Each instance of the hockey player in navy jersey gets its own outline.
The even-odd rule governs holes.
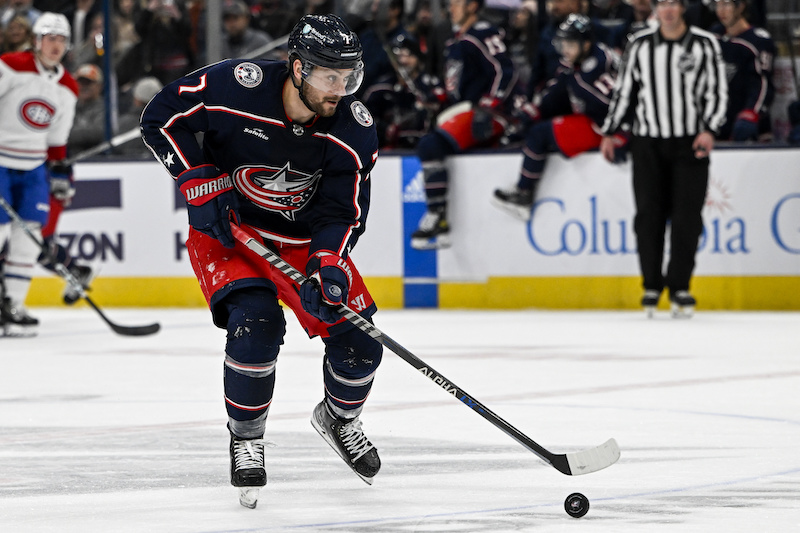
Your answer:
[[[711,29],[718,34],[723,58],[726,64],[729,97],[725,124],[721,127],[719,138],[723,140],[744,141],[767,140],[771,139],[771,120],[769,109],[774,99],[775,91],[773,79],[773,62],[776,52],[776,46],[769,33],[764,29],[751,26],[745,17],[747,8],[747,0],[718,0],[716,4],[716,11],[720,24]]]
[[[337,15],[304,15],[288,36],[288,62],[227,60],[201,69],[166,86],[146,107],[141,120],[145,142],[170,173],[186,197],[190,227],[187,248],[194,270],[211,310],[214,325],[227,330],[224,369],[224,391],[230,433],[231,483],[240,489],[240,503],[255,507],[258,487],[266,484],[263,437],[274,388],[276,359],[286,331],[280,300],[290,308],[310,336],[321,336],[325,347],[323,370],[324,398],[312,412],[312,425],[364,482],[371,483],[381,466],[377,450],[361,431],[360,415],[382,355],[382,346],[340,316],[335,307],[344,302],[369,320],[377,308],[349,255],[364,230],[370,200],[371,172],[377,157],[377,137],[370,112],[352,96],[363,79],[362,47],[357,37]],[[309,277],[300,287],[233,238],[231,224],[235,222]],[[194,140],[197,132],[204,132],[202,147]]]
[[[525,112],[532,125],[528,129],[523,150],[523,162],[517,184],[509,189],[496,189],[491,203],[521,220],[529,221],[536,190],[540,181],[549,154],[558,152],[568,158],[599,147],[602,138],[598,130],[605,119],[619,64],[619,56],[604,44],[594,42],[592,22],[585,15],[571,14],[558,28],[554,43],[560,52],[562,59],[554,81],[545,92],[538,107],[526,101],[518,107]],[[621,157],[626,141],[621,134],[617,139]]]
[[[451,0],[449,5],[451,21],[457,32],[446,48],[445,77],[444,84],[450,106],[439,115],[436,127],[422,138],[417,147],[424,174],[427,211],[411,238],[411,246],[417,249],[443,248],[450,245],[449,235],[450,227],[447,218],[447,197],[449,182],[446,158],[451,155],[464,152],[477,147],[490,146],[498,141],[503,134],[507,125],[503,115],[510,110],[518,77],[499,30],[487,22],[478,18],[484,0]]]
[[[37,20],[33,27],[35,50],[5,54],[0,57],[0,188],[0,194],[25,222],[36,238],[41,241],[42,229],[49,217],[51,186],[55,195],[60,185],[69,186],[71,171],[65,163],[67,138],[74,119],[77,96],[77,83],[61,64],[69,46],[71,31],[69,23],[64,15],[45,11]],[[0,301],[0,333],[9,336],[34,336],[38,327],[39,320],[29,314],[24,304],[41,247],[20,226],[11,223],[6,210],[0,210],[0,250],[7,243],[8,250],[4,266],[3,278],[4,292]]]

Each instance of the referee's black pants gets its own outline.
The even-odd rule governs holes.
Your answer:
[[[691,277],[695,264],[695,257],[699,240],[703,230],[702,212],[708,182],[709,158],[696,159],[692,145],[694,137],[686,137],[666,139],[641,137],[632,137],[630,147],[633,166],[633,186],[636,208],[634,226],[644,289],[662,291],[666,286],[672,294],[679,290],[688,290]],[[668,220],[671,228],[669,259],[665,277],[663,271],[665,233]]]

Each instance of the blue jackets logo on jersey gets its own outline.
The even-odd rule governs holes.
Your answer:
[[[254,204],[266,210],[279,213],[289,220],[295,220],[295,214],[306,205],[316,190],[321,171],[317,171],[312,174],[302,172],[292,169],[288,161],[283,167],[276,167],[264,165],[240,167],[233,172],[233,180],[237,189]]]

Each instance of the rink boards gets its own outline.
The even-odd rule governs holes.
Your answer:
[[[408,238],[425,210],[423,184],[418,160],[414,157],[382,154],[372,174],[372,202],[367,231],[352,254],[380,307],[503,308],[635,308],[641,291],[632,221],[634,212],[629,164],[609,165],[596,153],[581,155],[569,161],[559,156],[550,157],[530,224],[518,221],[490,206],[491,191],[515,182],[522,155],[515,153],[478,153],[457,157],[450,162],[452,247],[446,250],[419,252],[408,247]],[[718,150],[712,154],[711,175],[693,289],[703,309],[800,309],[800,150],[776,149]],[[75,255],[101,269],[92,293],[99,303],[123,306],[204,306],[183,245],[186,235],[186,216],[182,200],[170,177],[157,162],[78,163],[75,168],[78,191],[73,208],[63,214],[60,225],[61,242]],[[32,305],[58,305],[63,282],[40,271],[27,302]]]

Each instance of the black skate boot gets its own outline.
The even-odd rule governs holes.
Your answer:
[[[683,290],[678,290],[670,295],[671,307],[671,316],[674,318],[691,318],[693,315],[696,302],[695,298],[687,291]]]
[[[69,267],[69,271],[76,279],[84,290],[87,290],[94,274],[91,268],[87,266],[73,264]],[[68,282],[63,294],[63,302],[68,305],[73,305],[81,296],[80,292],[71,284]]]
[[[29,315],[27,309],[21,304],[15,304],[10,298],[4,297],[0,306],[0,323],[2,323],[2,331],[5,336],[14,337],[31,337],[36,335],[38,330],[39,320]]]
[[[231,434],[230,447],[231,469],[231,484],[239,489],[239,498],[240,504],[251,509],[256,507],[260,488],[266,485],[267,479],[264,463],[264,444],[262,439],[241,439]]]
[[[310,422],[317,431],[351,468],[354,472],[366,482],[371,485],[374,477],[379,471],[381,464],[377,450],[366,437],[361,428],[361,423],[358,417],[351,419],[343,419],[335,417],[327,406],[328,401],[324,400],[314,408]]]
[[[504,190],[499,188],[495,190],[491,199],[492,204],[505,212],[518,219],[526,222],[530,220],[534,196],[534,189],[522,189],[518,187],[513,188]]]
[[[648,318],[653,318],[661,294],[660,291],[652,290],[646,290],[641,300],[641,304]]]
[[[420,250],[426,250],[447,248],[451,245],[449,232],[450,228],[443,209],[437,209],[433,210],[428,210],[420,221],[418,229],[411,236],[411,244],[412,248]]]

